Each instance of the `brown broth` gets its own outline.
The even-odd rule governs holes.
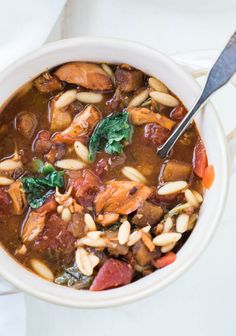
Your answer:
[[[40,130],[50,130],[49,113],[49,102],[56,94],[41,94],[33,85],[27,92],[23,93],[25,87],[21,88],[0,111],[0,125],[6,125],[6,129],[0,129],[0,160],[12,156],[16,148],[24,151],[24,155],[27,159],[24,174],[30,174],[28,163],[35,157],[43,160],[43,155],[35,154],[32,148],[37,135]],[[124,166],[133,166],[141,172],[147,179],[147,185],[155,187],[159,185],[159,176],[165,160],[160,159],[156,154],[156,146],[146,143],[144,137],[144,125],[140,126],[134,126],[134,132],[131,143],[124,147],[124,152],[126,159],[124,163],[104,172],[101,178],[103,183],[110,180],[128,180],[123,175],[121,171]],[[39,249],[32,248],[32,243],[27,244],[27,251],[25,255],[16,254],[16,249],[21,246],[21,231],[29,213],[29,209],[27,206],[22,215],[6,214],[0,217],[0,240],[7,251],[26,267],[31,268],[30,261],[33,257],[45,261],[55,275],[60,273],[65,265],[71,265],[71,261],[68,263],[53,253]],[[178,141],[174,147],[170,159],[181,161],[192,164],[194,148],[199,138],[198,132],[194,122],[185,133]],[[38,121],[37,128],[32,139],[27,139],[16,130],[15,125],[15,118],[18,113],[24,111],[28,111],[33,113],[36,117]],[[114,91],[104,94],[104,100],[95,106],[101,111],[103,118],[111,113],[108,102],[112,99]],[[93,169],[97,162],[102,159],[109,159],[110,156],[104,152],[100,152],[96,156],[95,162],[88,165],[87,169]],[[192,173],[191,178],[191,185],[201,192],[201,188],[200,179]],[[159,111],[164,115],[169,116],[171,109],[159,105]],[[69,146],[67,146],[67,153],[63,158],[77,158],[76,154],[68,150]],[[75,88],[73,84],[65,84],[64,90]],[[126,97],[133,96],[129,92]],[[117,110],[123,110],[120,105]],[[83,87],[78,89],[82,91]]]

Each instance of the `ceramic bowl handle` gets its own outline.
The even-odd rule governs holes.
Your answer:
[[[172,58],[185,70],[190,73],[191,73],[193,77],[197,78],[202,76],[207,75],[211,67],[219,55],[219,51],[215,50],[211,50],[207,51],[197,51],[189,53],[172,55]],[[231,162],[231,172],[234,173],[236,172],[236,126],[230,133],[227,137],[230,156]],[[231,78],[230,83],[236,87],[236,74]]]

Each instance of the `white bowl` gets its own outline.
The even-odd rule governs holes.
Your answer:
[[[60,286],[42,279],[24,268],[17,262],[1,247],[0,252],[0,275],[18,288],[39,298],[53,303],[76,307],[92,308],[119,305],[139,299],[161,289],[174,280],[190,266],[207,246],[219,222],[227,195],[229,172],[229,165],[226,140],[215,111],[209,103],[196,121],[207,150],[209,161],[215,168],[215,180],[211,189],[206,192],[205,199],[200,212],[200,216],[196,226],[188,240],[177,254],[177,259],[174,263],[124,287],[98,292],[92,292],[85,290],[77,290]],[[49,44],[22,58],[10,66],[0,74],[0,103],[4,102],[21,85],[47,69],[68,61],[80,60],[97,62],[128,63],[148,74],[155,76],[165,83],[183,102],[187,108],[190,108],[200,93],[200,88],[194,79],[166,56],[152,49],[140,44],[121,40],[98,38],[75,38]]]

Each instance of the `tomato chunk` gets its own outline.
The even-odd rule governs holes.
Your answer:
[[[207,167],[207,159],[206,150],[204,145],[202,141],[200,140],[197,144],[194,149],[193,162],[193,170],[196,175],[202,178],[206,167]]]
[[[70,186],[72,186],[74,195],[76,199],[79,204],[85,207],[90,206],[92,205],[94,198],[99,189],[99,186],[101,182],[99,177],[92,172],[92,171],[88,169],[84,169],[81,173],[80,171],[75,178],[70,178],[69,183]]]
[[[176,254],[173,252],[169,252],[160,258],[156,260],[155,260],[154,264],[156,268],[162,268],[172,263],[176,260]]]
[[[54,198],[54,196],[53,196],[49,198],[42,206],[37,209],[37,212],[41,213],[45,212],[46,213],[52,212],[52,211],[56,210],[57,206],[57,204]]]
[[[211,187],[214,181],[215,175],[214,166],[212,165],[208,165],[205,169],[203,176],[202,183],[203,186],[208,189]]]
[[[154,144],[152,145],[158,146],[162,144],[166,141],[170,134],[170,132],[168,129],[161,126],[155,123],[149,123],[145,125],[144,130],[144,135],[145,143],[150,144]]]
[[[113,288],[130,283],[132,279],[133,271],[132,267],[128,264],[122,261],[111,258],[110,257],[103,265],[100,269],[93,282],[90,288],[91,291],[98,291],[106,289]]]

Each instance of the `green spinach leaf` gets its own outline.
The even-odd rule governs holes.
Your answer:
[[[64,186],[64,171],[56,171],[53,167],[53,171],[49,172],[45,177],[26,177],[22,178],[22,181],[24,190],[27,194],[28,201],[31,207],[33,208],[37,208],[41,206],[50,195],[54,193],[54,188],[56,187],[60,187],[60,188]],[[49,171],[52,169],[51,167]]]
[[[91,161],[93,161],[97,152],[103,150],[109,154],[113,154],[115,153],[119,154],[123,152],[123,146],[122,141],[126,140],[130,143],[133,132],[133,127],[129,121],[129,116],[127,111],[124,111],[120,113],[114,113],[103,119],[99,122],[92,135],[89,146],[89,157]]]

